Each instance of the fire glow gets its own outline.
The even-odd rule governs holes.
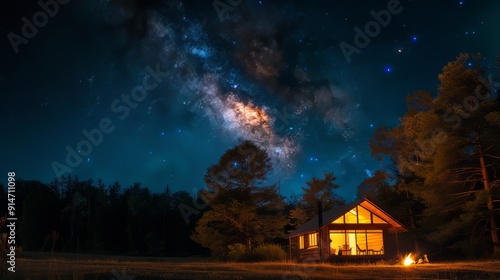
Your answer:
[[[411,257],[411,253],[409,253],[406,257],[403,263],[406,266],[413,264],[415,264],[415,262]]]

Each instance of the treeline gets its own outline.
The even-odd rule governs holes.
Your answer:
[[[225,153],[237,152],[238,147],[244,147],[248,153],[229,159],[222,155],[218,176],[212,177],[215,165],[209,168],[205,177],[208,186],[193,195],[185,191],[171,192],[168,186],[160,193],[155,193],[138,183],[124,189],[118,182],[105,186],[100,179],[96,182],[91,179],[82,180],[75,176],[61,177],[47,184],[34,180],[17,179],[15,191],[16,200],[15,213],[19,225],[16,229],[16,243],[22,246],[23,250],[53,252],[76,252],[154,256],[171,256],[210,255],[218,259],[227,259],[230,250],[235,244],[254,245],[257,250],[252,254],[259,254],[259,249],[268,250],[265,254],[277,252],[275,247],[265,245],[271,243],[281,247],[284,254],[288,242],[285,235],[316,215],[316,202],[322,199],[325,210],[344,204],[344,200],[333,191],[340,186],[334,184],[335,178],[332,173],[325,173],[323,178],[312,177],[302,188],[303,194],[297,195],[293,194],[288,198],[278,194],[277,185],[261,186],[250,182],[258,177],[262,181],[271,168],[268,155],[253,143],[247,141]],[[7,187],[0,184],[0,201],[7,201]],[[239,173],[227,168],[227,160],[238,163]],[[0,207],[0,216],[5,218],[7,207]],[[7,232],[6,226],[0,223],[0,232]],[[225,218],[217,217],[216,212],[231,216]],[[251,167],[246,170],[245,163],[248,159]],[[235,222],[246,225],[242,228],[235,226]],[[217,186],[217,193],[207,194]],[[218,185],[213,180],[221,180]]]
[[[189,236],[200,216],[192,215],[190,223],[186,223],[179,210],[179,204],[193,205],[193,197],[185,191],[171,192],[168,185],[162,193],[154,193],[137,183],[127,188],[122,188],[119,182],[106,186],[100,181],[81,180],[77,177],[64,176],[47,184],[37,181],[17,180],[16,185],[16,205],[15,214],[18,219],[18,227],[16,231],[16,243],[23,245],[23,250],[67,252],[87,252],[160,256],[181,256],[207,253],[204,249],[192,241]],[[1,202],[7,201],[6,186],[1,185],[0,197]],[[1,207],[0,216],[6,215],[7,207]],[[5,225],[0,231],[6,232]]]

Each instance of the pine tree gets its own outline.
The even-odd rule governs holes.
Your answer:
[[[291,220],[291,225],[299,226],[312,218],[319,213],[317,208],[318,202],[321,202],[323,211],[326,211],[345,203],[344,199],[334,192],[340,187],[334,183],[336,179],[333,173],[324,171],[323,174],[323,178],[312,177],[311,180],[306,182],[306,187],[302,187],[303,195],[302,193],[301,199],[297,204],[296,209],[290,211],[289,215]]]
[[[492,89],[491,80],[484,77],[486,70],[479,67],[469,67],[471,63],[478,64],[480,57],[463,54],[443,68],[443,73],[439,75],[441,83],[436,96],[426,92],[418,92],[408,97],[408,113],[402,118],[399,126],[393,129],[379,129],[370,144],[374,154],[381,158],[388,155],[395,164],[398,172],[404,178],[415,178],[411,180],[403,180],[403,186],[425,202],[426,207],[427,224],[423,227],[433,228],[429,238],[446,246],[469,250],[474,247],[468,240],[480,238],[488,231],[494,257],[500,257],[500,245],[498,241],[495,198],[498,191],[495,186],[495,175],[500,169],[497,161],[500,157],[500,146],[497,139],[500,132],[498,124],[499,109],[498,94]]]
[[[283,210],[285,206],[284,198],[278,194],[276,185],[262,186],[266,179],[267,174],[272,170],[269,155],[261,148],[250,141],[245,141],[233,148],[226,151],[221,157],[218,163],[210,167],[205,175],[206,189],[201,195],[210,208],[198,222],[195,231],[191,237],[194,241],[211,250],[213,256],[223,258],[227,255],[228,245],[236,243],[245,244],[247,250],[251,250],[255,244],[260,244],[278,237],[283,237],[286,220]]]

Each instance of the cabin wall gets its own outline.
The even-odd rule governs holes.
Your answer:
[[[290,258],[292,261],[296,261],[299,260],[300,256],[299,243],[299,238],[298,236],[296,237],[292,237],[290,240],[290,254],[291,252]]]
[[[324,226],[326,227],[321,228],[321,250],[322,254],[321,256],[323,260],[327,259],[330,255],[330,242],[328,226]]]
[[[291,253],[291,257],[290,255],[292,261],[305,262],[316,262],[321,260],[320,251],[320,246],[309,247],[309,234],[305,234],[304,239],[305,248],[300,250],[299,245],[299,236],[291,238],[290,243]],[[328,238],[324,236],[327,236],[327,230],[325,227],[324,234],[318,242],[322,242],[321,244],[324,248],[322,249],[323,253],[323,261],[327,259],[329,255],[327,254],[329,249]]]
[[[396,233],[390,233],[386,230],[384,230],[384,237],[383,235],[384,241],[385,257],[389,259],[399,259],[400,257],[399,255],[398,257],[398,246],[396,237]],[[402,253],[400,252],[399,252],[400,255]]]
[[[306,262],[316,262],[320,261],[320,252],[319,247],[312,247],[308,248],[300,250],[300,256],[298,260],[298,261],[303,263]]]
[[[347,256],[341,256],[331,252],[329,231],[327,225],[321,229],[321,237],[317,242],[321,242],[320,246],[310,247],[308,249],[309,237],[306,233],[304,237],[305,249],[299,249],[299,236],[291,238],[291,260],[301,262],[314,262],[322,260],[325,261],[332,257],[339,258],[344,258]],[[395,233],[389,233],[387,229],[383,229],[383,236],[384,255],[361,255],[357,257],[365,257],[389,259],[398,259],[401,257],[398,253],[398,245]],[[346,257],[356,257],[355,254]],[[405,252],[399,252],[399,254],[403,254]],[[321,256],[320,253],[320,247],[321,249]],[[353,250],[355,250],[354,246]]]

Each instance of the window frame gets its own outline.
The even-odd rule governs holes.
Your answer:
[[[310,233],[308,236],[308,244],[309,246],[307,247],[317,247],[318,245],[318,234],[316,233]]]

